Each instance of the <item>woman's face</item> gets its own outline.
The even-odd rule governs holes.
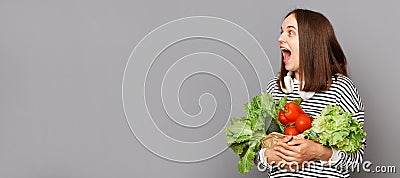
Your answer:
[[[278,39],[283,57],[283,61],[285,65],[285,69],[289,71],[293,71],[298,74],[299,66],[299,45],[298,28],[297,21],[294,14],[290,14],[287,18],[286,17],[282,23],[281,30],[281,34]]]

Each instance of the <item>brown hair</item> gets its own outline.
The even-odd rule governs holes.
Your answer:
[[[292,14],[294,14],[298,24],[299,44],[299,71],[300,81],[305,82],[303,87],[300,89],[303,91],[309,91],[316,92],[328,90],[332,82],[332,77],[341,74],[348,77],[347,70],[347,62],[343,51],[335,35],[333,27],[327,18],[320,13],[309,10],[301,9],[295,9],[287,14],[285,18]],[[282,59],[280,74],[277,82],[280,90],[280,83],[282,83],[282,87],[286,88],[283,78],[287,75],[288,71],[286,70]]]

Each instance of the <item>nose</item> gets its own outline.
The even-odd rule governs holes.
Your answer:
[[[278,38],[278,42],[281,44],[285,42],[285,39],[283,38],[283,34],[282,32]]]

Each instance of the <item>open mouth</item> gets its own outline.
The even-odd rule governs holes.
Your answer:
[[[280,48],[282,53],[283,58],[283,62],[286,63],[289,61],[289,58],[291,54],[291,52],[288,48],[282,47]]]

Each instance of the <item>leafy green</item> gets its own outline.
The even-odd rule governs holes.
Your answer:
[[[291,101],[292,102],[296,104],[296,105],[300,106],[301,102],[302,102],[302,98],[298,98]]]
[[[319,142],[324,145],[351,153],[358,151],[362,146],[361,142],[363,138],[367,135],[362,129],[363,124],[352,118],[353,113],[347,112],[337,106],[327,105],[315,119],[312,123],[312,127],[304,132],[302,133],[310,139]]]
[[[225,133],[227,136],[227,144],[229,145],[233,143],[240,143],[249,139],[250,139],[253,133],[248,120],[243,117],[242,119],[232,118],[231,119],[231,123],[232,125],[227,127],[224,129]]]
[[[238,169],[239,173],[245,174],[251,170],[253,165],[253,161],[256,155],[255,148],[256,147],[249,147],[246,152],[244,156],[240,159],[238,165]]]
[[[265,92],[260,92],[262,93],[258,96],[260,101],[261,108],[263,108],[262,113],[263,116],[267,116],[267,115],[271,116],[275,115],[275,105],[274,98],[269,94]]]
[[[233,150],[235,154],[241,155],[248,146],[248,144],[238,143],[234,143],[229,146],[232,150]]]
[[[243,108],[246,113],[246,116],[239,118],[231,118],[231,125],[226,127],[225,127],[224,131],[227,137],[226,141],[228,145],[233,151],[236,154],[240,157],[238,164],[238,171],[243,174],[247,173],[251,170],[253,165],[253,161],[257,152],[260,148],[261,144],[261,140],[269,133],[274,132],[282,132],[278,125],[277,121],[276,113],[277,115],[276,106],[278,105],[282,105],[281,103],[276,103],[271,95],[265,92],[261,92],[260,95],[256,96],[249,102],[244,104]],[[268,123],[268,132],[266,132],[266,123]]]

